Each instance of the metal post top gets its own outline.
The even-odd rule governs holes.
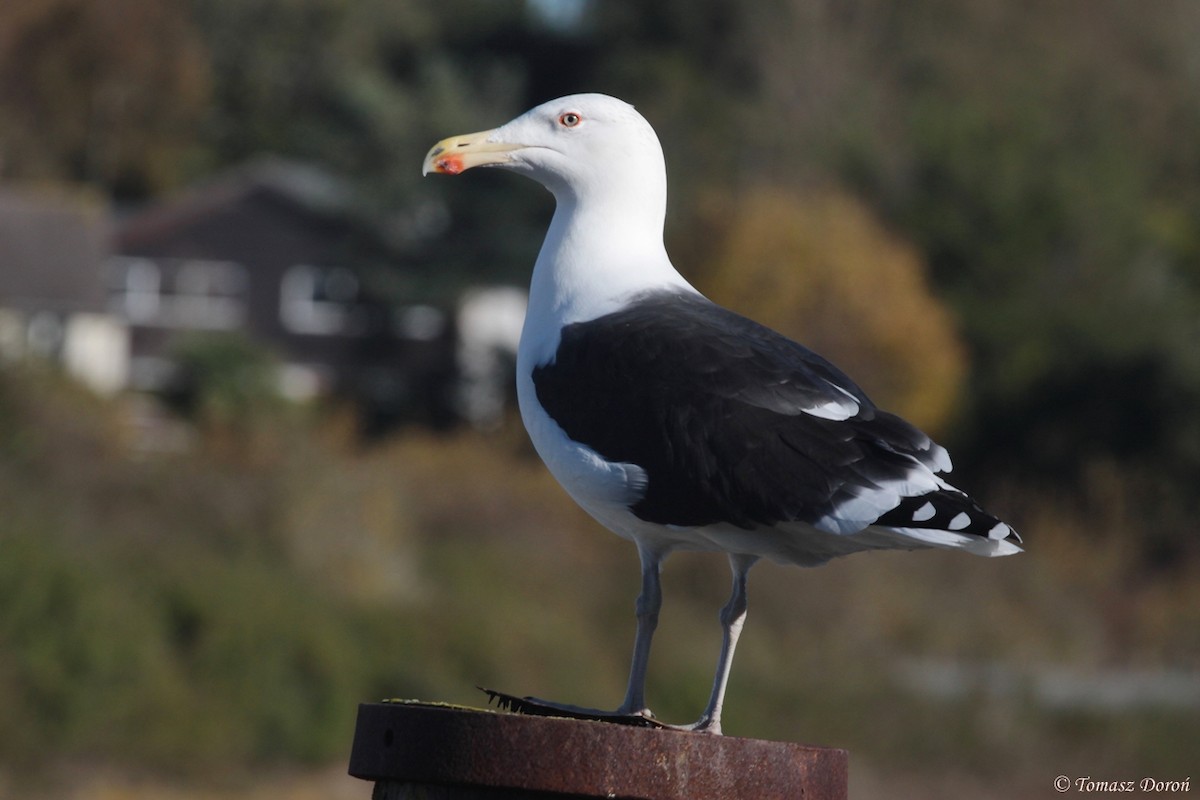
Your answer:
[[[371,780],[547,793],[589,798],[643,798],[649,800],[725,800],[729,798],[805,798],[809,800],[843,800],[847,796],[848,756],[845,750],[654,728],[640,728],[586,720],[521,715],[416,702],[389,702],[360,705],[349,771],[355,777]]]

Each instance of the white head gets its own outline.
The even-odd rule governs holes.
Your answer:
[[[632,294],[656,288],[672,287],[694,291],[671,264],[662,243],[666,203],[666,174],[661,146],[650,124],[626,102],[600,94],[578,94],[545,102],[497,129],[445,139],[433,147],[425,159],[423,171],[456,174],[478,166],[492,166],[524,173],[554,193],[557,207],[534,268],[522,352],[538,361],[556,345],[559,327],[569,322],[590,319],[618,308]]]
[[[628,103],[603,94],[577,94],[553,100],[538,106],[506,124],[491,130],[445,139],[432,148],[424,161],[423,174],[434,172],[456,174],[477,166],[496,166],[527,174],[552,192],[559,203],[584,204],[597,200],[605,203],[634,204],[645,213],[656,208],[659,222],[665,212],[666,192],[665,166],[659,140],[649,123]]]

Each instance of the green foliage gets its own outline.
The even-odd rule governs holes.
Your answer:
[[[173,359],[178,371],[166,396],[173,408],[191,420],[218,427],[227,427],[239,421],[272,412],[281,406],[279,387],[278,362],[268,350],[241,334],[196,334],[182,340],[174,349]]]
[[[29,762],[74,754],[197,770],[231,760],[240,763],[279,758],[323,761],[340,751],[352,726],[354,709],[368,686],[360,654],[365,644],[346,617],[278,563],[260,558],[215,559],[212,554],[171,541],[143,547],[136,557],[107,551],[111,543],[67,543],[52,532],[7,529],[2,538],[5,557],[0,568],[0,638],[4,655],[0,662],[0,705],[7,721],[0,747],[7,757]]]
[[[278,473],[199,453],[171,462],[138,460],[124,447],[117,412],[50,376],[6,369],[0,373],[0,402],[6,423],[0,427],[0,505],[5,509],[0,546],[0,713],[8,722],[0,733],[3,759],[41,764],[49,757],[92,757],[198,771],[227,762],[245,763],[279,758],[325,761],[340,751],[350,734],[356,704],[381,692],[377,688],[394,669],[386,642],[403,634],[382,627],[381,607],[362,606],[316,582],[292,558],[288,531],[275,526]]]
[[[31,759],[45,748],[61,745],[68,751],[103,752],[108,744],[137,752],[154,743],[157,731],[142,727],[151,711],[161,706],[173,687],[152,613],[111,579],[109,564],[67,547],[41,531],[7,527],[3,537],[4,558],[0,562],[0,608],[6,609],[0,624],[0,640],[3,644],[0,690],[0,706],[7,721],[0,746],[11,757]]]

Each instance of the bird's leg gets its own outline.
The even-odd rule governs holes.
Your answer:
[[[733,575],[732,590],[729,600],[720,613],[720,619],[723,630],[723,640],[709,703],[699,720],[688,728],[692,730],[721,735],[721,724],[720,720],[724,697],[736,645],[747,614],[747,596],[746,591],[747,573],[757,560],[757,556],[730,554],[729,559]]]
[[[661,582],[660,578],[662,554],[648,549],[638,548],[642,566],[641,575],[641,590],[636,603],[637,626],[632,661],[626,696],[616,713],[653,717],[645,703],[645,684],[652,639],[657,626],[662,600]]]
[[[549,701],[534,697],[519,697],[479,687],[502,707],[526,714],[558,715],[642,725],[665,726],[655,720],[645,703],[645,683],[652,638],[656,628],[662,601],[660,574],[664,554],[656,550],[638,548],[642,566],[641,577],[641,590],[636,603],[637,627],[628,687],[624,702],[614,712]]]

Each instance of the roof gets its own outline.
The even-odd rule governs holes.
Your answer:
[[[158,202],[128,217],[119,223],[116,247],[122,251],[132,249],[170,237],[176,232],[252,194],[266,192],[283,200],[301,212],[328,218],[348,216],[352,205],[352,193],[345,183],[316,166],[270,156],[266,156],[218,174],[210,181]]]

